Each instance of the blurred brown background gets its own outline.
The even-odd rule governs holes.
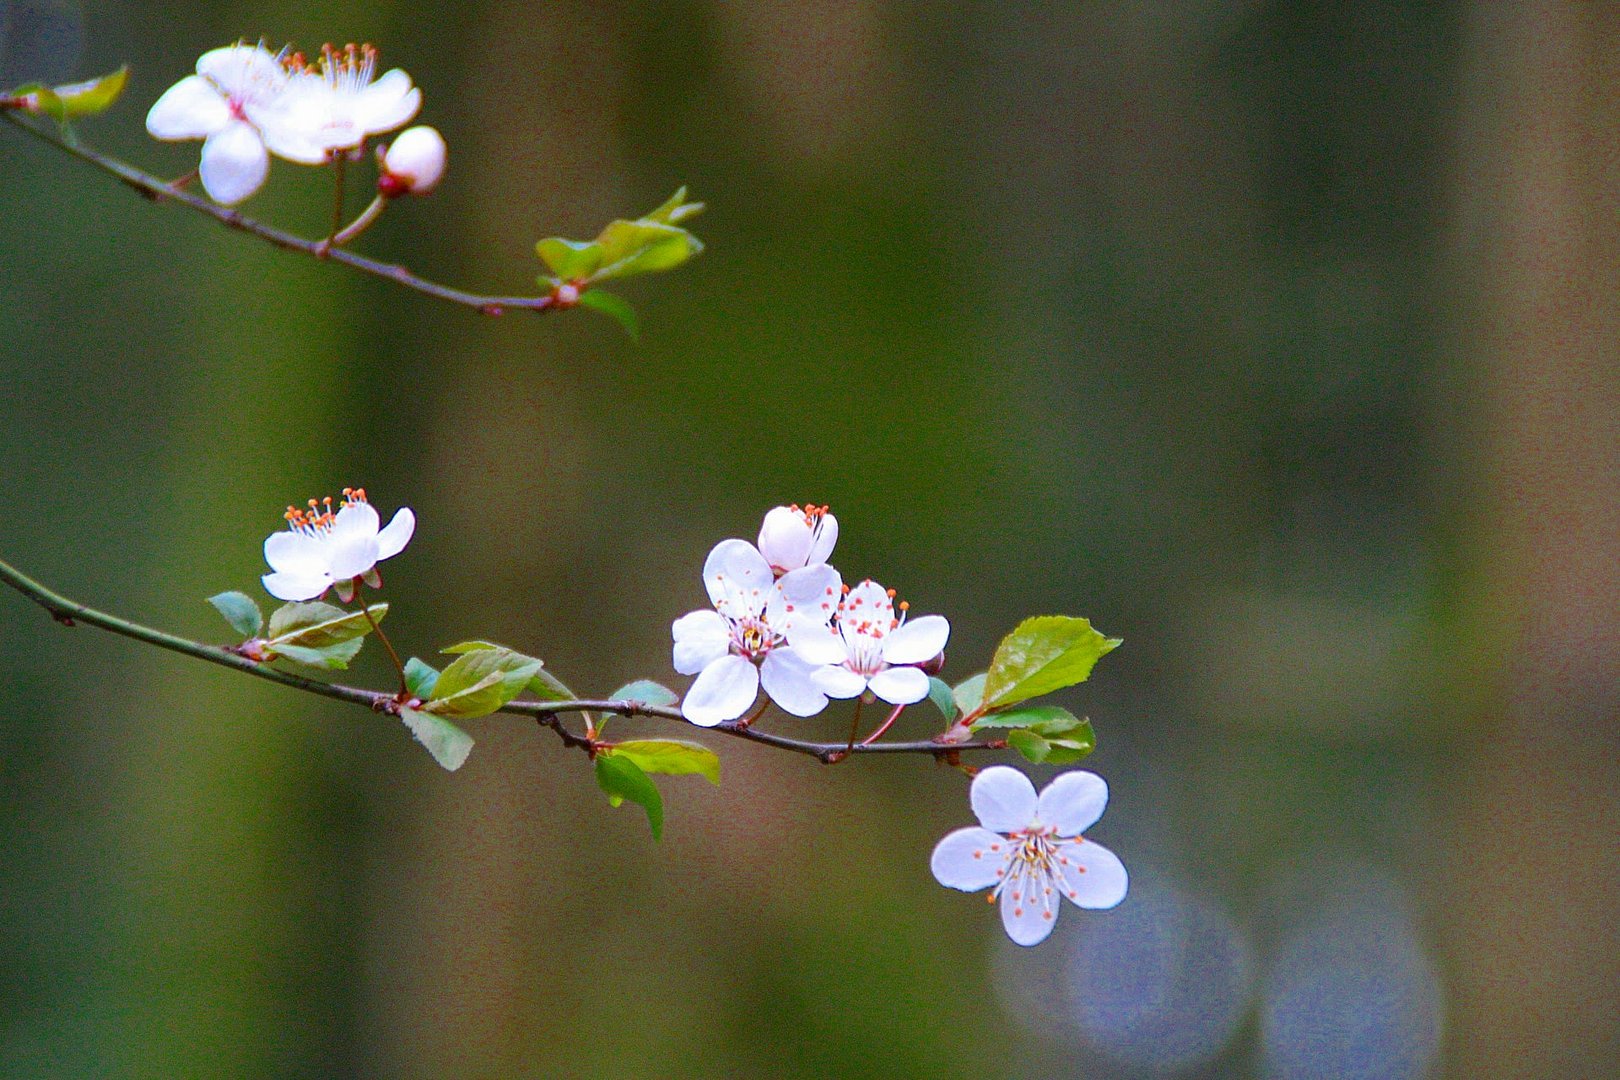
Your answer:
[[[1620,473],[1616,287],[1620,11],[1609,5],[1241,2],[925,5],[861,2],[132,3],[0,1],[0,86],[134,66],[126,100],[81,134],[164,175],[192,167],[197,147],[149,141],[143,112],[205,50],[235,39],[373,42],[415,78],[453,156],[440,193],[394,207],[360,249],[470,288],[521,292],[539,269],[531,243],[650,209],[683,182],[711,207],[694,225],[711,251],[675,274],[626,286],[645,318],[640,346],[594,315],[489,319],[261,245],[178,209],[152,206],[92,170],[0,126],[0,554],[76,598],[198,638],[225,635],[203,596],[257,586],[261,544],[286,502],[363,483],[385,512],[409,503],[422,525],[388,575],[394,640],[417,654],[474,635],[530,650],[587,692],[669,672],[669,621],[700,604],[703,554],[781,501],[829,501],[845,529],[835,562],[953,620],[950,676],[969,675],[1024,614],[1081,613],[1127,643],[1063,702],[1093,718],[1114,802],[1096,832],[1133,870],[1132,896],[1115,913],[1067,913],[1052,943],[1016,951],[980,901],[938,888],[926,870],[932,843],[969,819],[961,777],[919,761],[859,761],[833,769],[726,742],[724,787],[668,780],[669,833],[657,846],[635,808],[609,810],[580,759],[511,717],[482,721],[468,766],[444,775],[397,724],[90,631],[63,631],[14,594],[0,595],[0,1074],[11,1076],[959,1076],[1596,1077],[1620,1069],[1616,951]],[[325,223],[326,177],[281,163],[245,211],[312,233]],[[776,727],[834,738],[845,712]],[[385,685],[383,657],[369,649],[353,678]]]

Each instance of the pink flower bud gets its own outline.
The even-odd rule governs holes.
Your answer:
[[[383,176],[379,182],[379,189],[387,196],[407,194],[425,195],[434,190],[445,172],[447,157],[446,142],[436,129],[428,126],[415,126],[401,133],[390,145],[383,157]]]

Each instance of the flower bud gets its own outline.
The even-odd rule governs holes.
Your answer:
[[[426,195],[437,186],[446,169],[447,149],[445,141],[437,130],[428,126],[415,126],[401,133],[388,148],[382,159],[383,172],[379,180],[379,191],[388,198],[406,194]]]

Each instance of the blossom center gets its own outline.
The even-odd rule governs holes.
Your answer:
[[[890,666],[884,658],[884,639],[904,624],[909,603],[902,601],[895,605],[896,590],[889,588],[875,605],[868,605],[865,597],[859,591],[853,592],[845,585],[845,596],[838,606],[837,620],[849,654],[844,666],[853,673],[869,678]]]
[[[1037,822],[1027,829],[1008,835],[1011,846],[1004,856],[1005,866],[988,897],[992,902],[1007,894],[1012,903],[1014,917],[1022,917],[1026,909],[1037,908],[1047,920],[1055,917],[1058,893],[1077,901],[1078,893],[1071,881],[1065,879],[1064,868],[1072,868],[1074,873],[1083,874],[1086,867],[1077,864],[1065,847],[1082,843],[1083,837],[1056,837],[1057,826],[1042,826]]]
[[[331,90],[343,93],[359,93],[373,81],[379,51],[373,45],[349,43],[340,48],[329,44],[323,45],[319,56],[311,63],[300,53],[294,53],[284,58],[282,63],[290,73],[323,78]]]
[[[342,502],[337,504],[334,511],[334,499],[328,496],[318,500],[313,498],[307,500],[307,509],[289,505],[283,515],[291,531],[317,538],[323,538],[331,533],[338,514],[344,507],[366,503],[366,494],[364,488],[344,488],[342,492]]]
[[[785,639],[760,616],[746,616],[731,621],[732,653],[757,662]]]

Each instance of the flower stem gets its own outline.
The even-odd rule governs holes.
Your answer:
[[[895,707],[884,722],[861,742],[860,746],[869,746],[886,733],[902,713],[906,706],[902,704]]]
[[[380,217],[388,202],[386,198],[379,194],[357,218],[347,226],[335,232],[330,239],[331,246],[340,246],[349,242],[361,235]]]
[[[410,696],[408,683],[400,657],[388,638],[380,628],[379,624],[371,614],[363,594],[359,595],[361,609],[373,632],[384,646],[392,661],[399,676],[400,684],[400,696],[399,700],[404,701]]]
[[[864,701],[864,697],[856,697],[854,711],[847,745],[844,751],[844,757],[853,751]]]
[[[331,228],[328,237],[328,243],[333,244],[338,243],[336,238],[342,229],[344,205],[346,167],[347,162],[345,154],[338,153],[333,159],[334,177],[334,201]]]

